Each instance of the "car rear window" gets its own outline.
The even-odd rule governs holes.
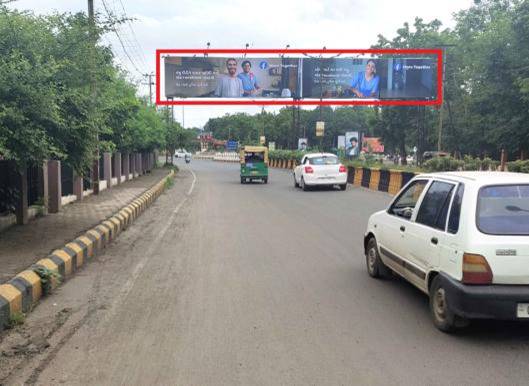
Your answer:
[[[245,154],[245,162],[247,163],[264,162],[264,153],[256,152],[257,153],[250,152]]]
[[[484,233],[498,235],[529,235],[529,185],[501,185],[489,186],[481,188],[478,195],[477,220],[478,229]]]
[[[337,165],[339,162],[338,158],[334,156],[324,156],[322,157],[315,157],[309,158],[309,163],[312,165]]]

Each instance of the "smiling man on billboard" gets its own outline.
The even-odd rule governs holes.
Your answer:
[[[227,75],[223,75],[218,79],[217,86],[215,92],[215,96],[220,97],[228,97],[237,98],[243,96],[244,91],[242,82],[240,78],[236,75],[237,69],[237,62],[235,58],[229,58],[226,62],[226,66],[228,73]]]

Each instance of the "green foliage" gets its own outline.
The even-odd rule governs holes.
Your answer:
[[[61,275],[57,271],[53,270],[43,267],[37,267],[32,270],[40,277],[43,293],[45,295],[51,294],[54,284],[55,283],[60,283],[62,279]]]
[[[276,114],[265,112],[251,116],[243,113],[227,114],[223,117],[210,119],[206,124],[204,130],[212,132],[215,138],[224,140],[233,139],[244,145],[259,145],[259,136],[264,135],[268,142],[275,142],[277,149],[296,149],[298,145],[298,138],[307,137],[310,147],[320,147],[320,141],[324,149],[328,150],[336,146],[336,136],[344,135],[346,131],[361,131],[369,135],[376,134],[375,128],[376,124],[376,110],[371,107],[339,107],[335,109],[326,106],[321,109],[321,117],[325,122],[325,135],[321,139],[315,136],[316,122],[320,120],[320,108],[309,110],[303,109],[299,111],[299,120],[297,110],[293,111],[291,107],[283,108]]]
[[[300,163],[302,157],[307,153],[307,152],[296,150],[275,150],[269,152],[269,157],[272,161],[273,159],[282,160],[295,160]]]
[[[460,160],[457,160],[451,157],[436,157],[426,161],[423,165],[423,169],[428,172],[451,171],[456,171],[462,169],[464,166],[464,162]]]
[[[47,159],[58,159],[72,167],[82,175],[93,162],[99,145],[99,151],[146,152],[165,147],[167,124],[154,108],[143,103],[136,95],[136,89],[114,65],[111,49],[99,43],[100,36],[121,21],[97,21],[95,27],[90,27],[86,14],[56,14],[49,16],[37,16],[0,6],[0,158],[14,160],[20,168],[38,164]]]
[[[169,177],[166,177],[164,184],[164,189],[166,190],[174,186],[174,180],[173,178],[168,176]]]
[[[507,163],[507,167],[510,172],[529,173],[529,160],[516,160],[518,161],[509,162]]]
[[[26,320],[26,316],[24,313],[20,312],[15,312],[9,316],[9,320],[7,326],[5,327],[9,328],[13,328],[20,325],[24,324],[25,320]]]

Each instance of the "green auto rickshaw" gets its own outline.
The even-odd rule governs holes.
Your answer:
[[[268,148],[263,146],[244,146],[240,152],[240,164],[241,162],[240,174],[241,184],[255,180],[261,180],[266,184],[268,181]]]

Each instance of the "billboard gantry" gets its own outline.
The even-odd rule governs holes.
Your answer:
[[[442,51],[437,49],[405,50],[400,49],[366,50],[182,50],[157,50],[157,71],[156,94],[157,104],[164,105],[178,104],[193,105],[366,105],[440,105],[442,93]]]

